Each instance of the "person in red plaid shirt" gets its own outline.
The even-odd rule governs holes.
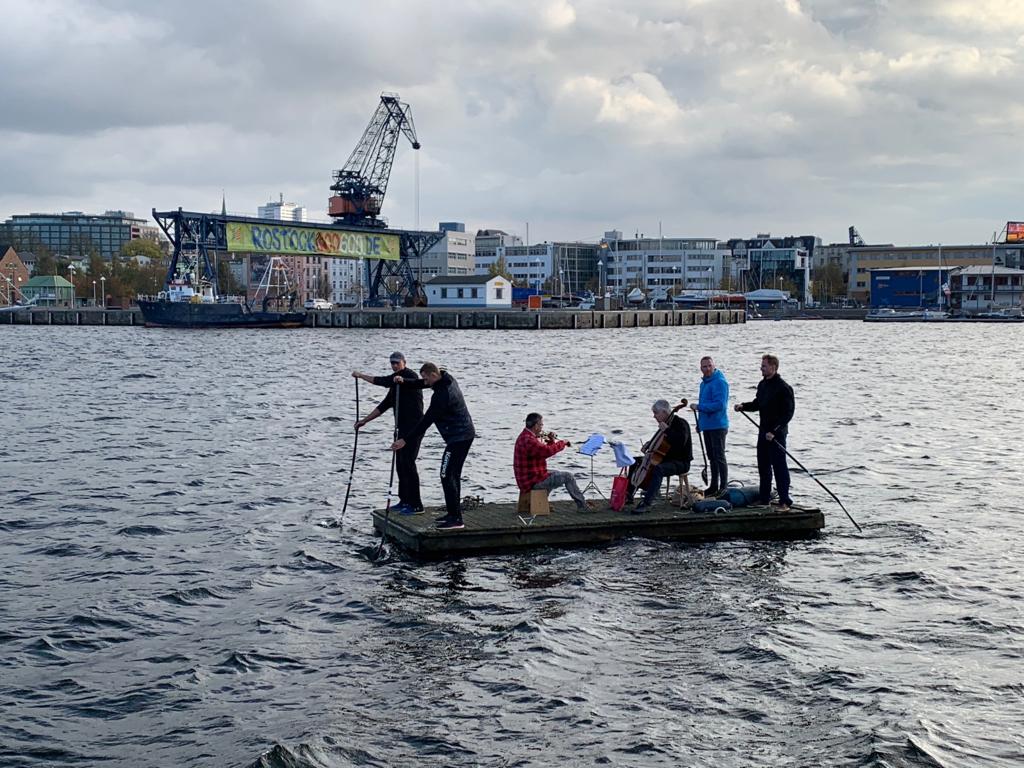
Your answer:
[[[551,490],[564,486],[580,510],[587,510],[592,508],[580,490],[572,473],[561,471],[548,472],[546,460],[561,451],[569,445],[569,441],[557,440],[541,440],[544,424],[542,415],[535,413],[529,413],[525,421],[525,427],[515,443],[514,456],[514,473],[519,490],[526,493],[532,490]]]

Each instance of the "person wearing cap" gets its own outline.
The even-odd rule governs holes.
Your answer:
[[[397,375],[404,380],[418,381],[419,377],[407,367],[404,355],[396,350],[389,358],[393,373],[383,376],[373,376],[353,370],[352,376],[372,384],[390,389],[386,396],[367,416],[355,422],[355,430],[360,429],[395,405],[395,391],[398,390],[398,406],[396,410],[396,432],[407,432],[417,424],[424,414],[422,389],[414,387],[397,387],[394,380]],[[423,513],[418,471],[416,466],[421,438],[407,440],[402,450],[397,451],[395,461],[399,482],[398,492],[400,504],[394,509],[398,514],[411,515]]]

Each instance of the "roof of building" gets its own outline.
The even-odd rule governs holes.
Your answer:
[[[955,273],[961,275],[988,275],[994,273],[1000,275],[1017,275],[1024,274],[1024,270],[1016,269],[1003,266],[983,265],[973,265],[960,268]]]
[[[486,283],[495,278],[489,275],[438,275],[426,283],[428,285],[481,285]]]
[[[867,270],[872,273],[879,272],[914,272],[949,271],[957,269],[956,265],[947,265],[942,267],[934,266],[920,266],[898,267],[880,267]]]
[[[45,287],[71,287],[72,285],[68,280],[58,275],[44,275],[30,278],[24,287],[26,288]]]

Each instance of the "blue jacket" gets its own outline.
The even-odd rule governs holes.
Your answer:
[[[728,409],[729,391],[729,385],[720,370],[716,369],[709,377],[703,377],[700,385],[698,409],[699,419],[699,431],[728,429],[729,425]]]

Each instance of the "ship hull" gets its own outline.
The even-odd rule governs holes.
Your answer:
[[[203,303],[139,300],[138,304],[146,327],[194,328],[292,328],[304,326],[306,312],[268,312],[250,311],[244,305],[236,303]]]

